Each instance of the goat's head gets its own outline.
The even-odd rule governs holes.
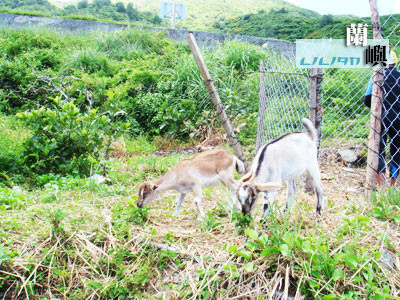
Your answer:
[[[158,186],[150,182],[147,182],[140,185],[138,191],[138,198],[137,205],[140,209],[146,205],[151,201],[157,196],[157,190]]]
[[[277,183],[254,184],[247,181],[248,182],[241,183],[237,191],[237,197],[242,207],[242,212],[243,214],[251,216],[251,213],[254,207],[259,193],[262,192],[268,192],[277,191],[281,188],[281,184]]]

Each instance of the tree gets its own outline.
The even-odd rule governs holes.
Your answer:
[[[83,9],[87,8],[88,4],[88,1],[87,0],[83,0],[81,1],[77,4],[77,8],[79,9]]]
[[[117,12],[121,13],[125,13],[126,11],[125,5],[121,2],[117,2],[116,4],[116,8]]]
[[[320,20],[320,26],[322,27],[326,25],[331,24],[334,22],[333,18],[334,17],[330,14],[326,15],[323,15]]]
[[[131,3],[130,2],[127,6],[126,11],[130,20],[139,20],[139,12],[135,9],[133,7]]]

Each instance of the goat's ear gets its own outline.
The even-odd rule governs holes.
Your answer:
[[[256,184],[255,186],[257,190],[264,192],[266,192],[279,191],[281,188],[282,187],[280,183],[269,182],[269,183],[260,184]]]
[[[250,172],[246,174],[239,180],[240,183],[244,183],[250,180],[250,179],[252,175],[252,173]]]
[[[156,185],[155,184],[152,188],[153,191],[157,189],[159,187]]]

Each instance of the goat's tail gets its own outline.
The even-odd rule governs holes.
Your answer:
[[[236,169],[239,174],[244,174],[245,172],[245,168],[244,164],[240,159],[235,156],[235,161]]]
[[[316,143],[318,142],[318,136],[317,131],[312,123],[309,119],[305,118],[303,118],[302,121],[303,126],[306,131],[306,133],[310,138],[310,139]]]

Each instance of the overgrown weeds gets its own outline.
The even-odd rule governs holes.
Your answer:
[[[379,192],[373,194],[371,201],[374,206],[372,209],[372,216],[380,220],[385,220],[389,221],[394,222],[399,225],[400,221],[400,196],[398,192],[395,188],[390,187],[390,188],[382,190]]]

